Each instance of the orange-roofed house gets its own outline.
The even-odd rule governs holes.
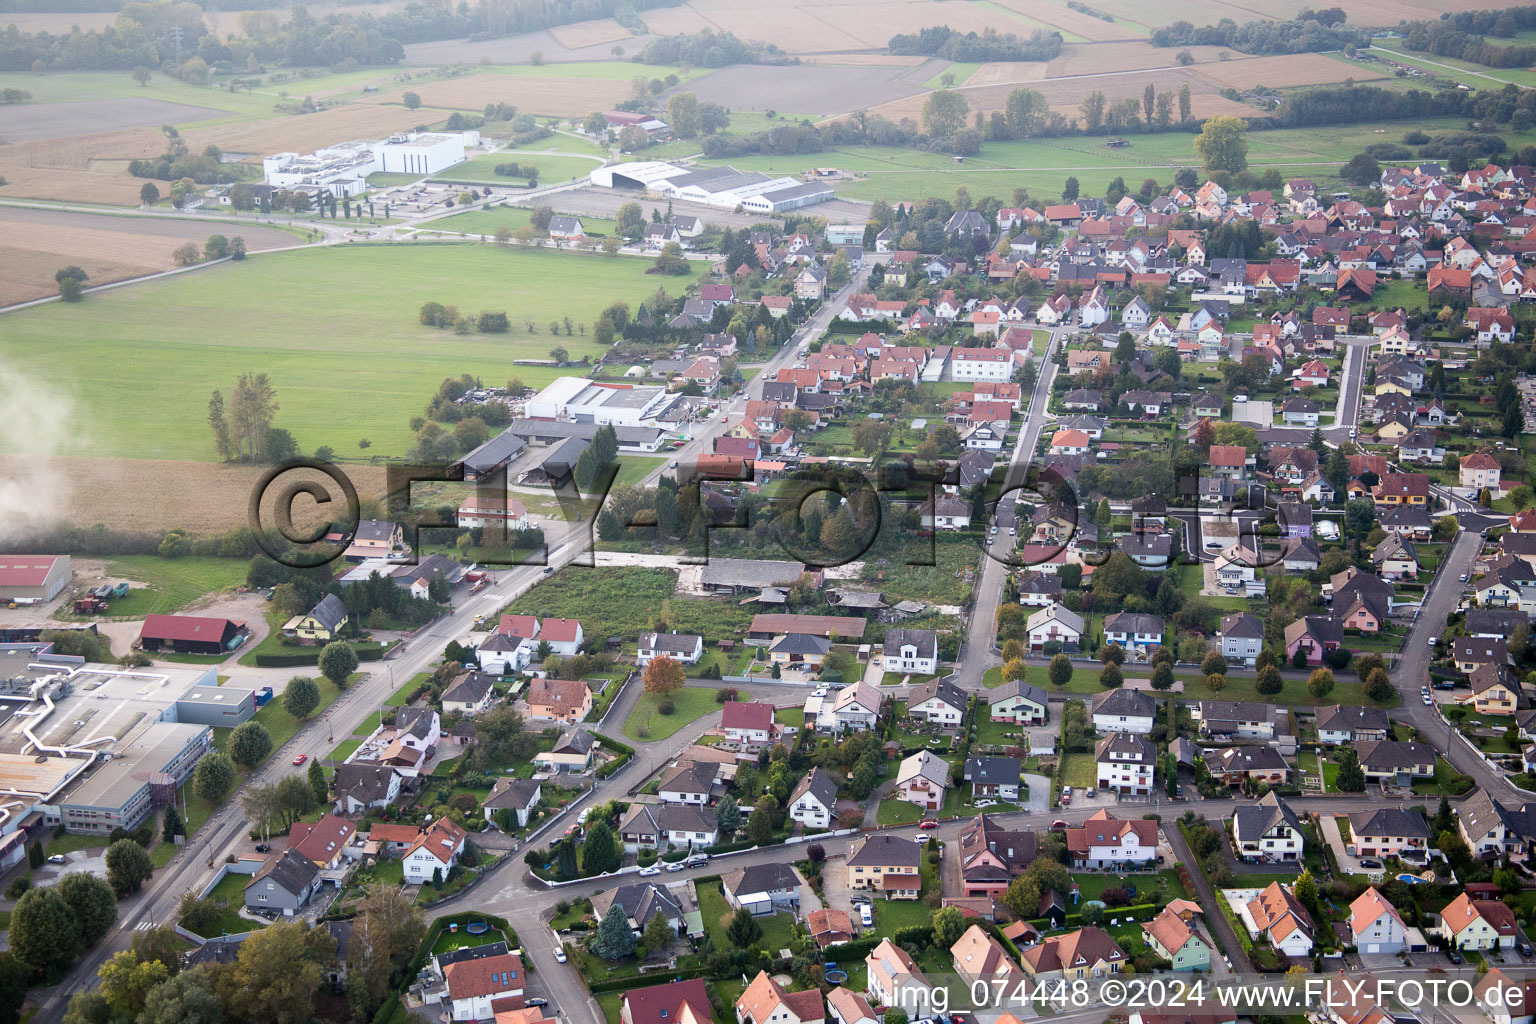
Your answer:
[[[955,971],[967,984],[973,986],[980,980],[991,991],[998,991],[998,983],[1002,985],[1001,991],[1012,992],[1027,978],[1022,968],[1009,957],[1006,950],[997,939],[977,925],[972,925],[950,948]]]
[[[920,1003],[909,1003],[914,999],[926,999],[929,995],[929,982],[908,953],[885,937],[866,958],[867,978],[867,990],[877,1004],[889,1006],[902,1005],[924,1005]]]
[[[880,1019],[864,996],[853,992],[844,986],[836,986],[827,994],[827,1002],[830,1012],[830,1019],[836,1024],[879,1024]]]
[[[1295,897],[1292,891],[1278,882],[1273,882],[1245,906],[1243,915],[1254,937],[1265,936],[1274,948],[1293,957],[1309,956],[1313,946],[1314,925],[1308,912]]]
[[[1514,533],[1536,534],[1536,506],[1509,517],[1510,531]]]
[[[495,1017],[492,1002],[504,999],[521,999],[524,988],[524,969],[519,957],[511,952],[463,960],[448,964],[443,970],[453,1021],[476,1021]]]
[[[1089,437],[1085,431],[1070,428],[1058,430],[1052,438],[1050,452],[1055,455],[1077,455],[1086,454],[1089,450]]]
[[[1160,956],[1170,961],[1174,971],[1208,971],[1211,963],[1211,947],[1194,924],[1169,905],[1150,921],[1141,924],[1149,946]]]
[[[1155,863],[1157,855],[1157,822],[1140,819],[1119,819],[1102,809],[1097,811],[1081,826],[1068,828],[1065,832],[1068,850],[1077,869],[1116,869],[1123,865],[1146,865]]]
[[[1044,939],[1040,943],[1021,952],[1024,970],[1035,980],[1050,979],[1076,980],[1121,973],[1129,963],[1129,957],[1108,934],[1099,928],[1087,925],[1077,931]]]
[[[1501,466],[1497,459],[1485,452],[1476,452],[1462,457],[1459,464],[1460,486],[1478,491],[1487,488],[1497,497],[1501,490]]]
[[[623,995],[620,1006],[620,1024],[714,1024],[709,994],[704,982],[698,978],[639,988],[629,989]]]
[[[738,1024],[825,1024],[825,1011],[822,995],[818,989],[789,993],[765,971],[761,970],[734,1004]]]
[[[592,694],[586,683],[579,680],[535,679],[529,689],[527,697],[528,717],[533,720],[558,721],[573,724],[583,721],[592,708]]]
[[[539,623],[536,617],[531,615],[521,615],[503,614],[496,629],[497,633],[517,639],[533,640],[539,635]]]
[[[447,816],[440,818],[420,834],[401,858],[405,881],[412,884],[422,884],[432,881],[436,875],[446,879],[451,869],[457,865],[464,849],[467,832]]]
[[[549,643],[552,653],[557,655],[567,657],[576,655],[585,638],[580,621],[575,619],[546,618],[541,621],[539,641]]]
[[[1513,912],[1502,902],[1491,900],[1475,900],[1463,892],[1441,911],[1441,924],[1432,931],[1446,940],[1452,948],[1464,950],[1511,949],[1516,941],[1518,930]]]
[[[295,823],[290,830],[289,846],[312,861],[323,869],[333,869],[340,866],[344,850],[356,831],[356,824],[333,814],[328,814],[315,823]]]
[[[1399,953],[1407,945],[1407,927],[1398,911],[1373,885],[1351,903],[1348,924],[1355,943],[1360,953]]]
[[[1246,478],[1249,464],[1247,449],[1241,445],[1211,445],[1209,452],[1208,463],[1214,476],[1240,480]]]

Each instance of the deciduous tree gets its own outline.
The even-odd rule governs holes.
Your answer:
[[[153,867],[147,852],[133,839],[121,839],[109,846],[104,859],[108,872],[108,882],[117,893],[137,892],[152,873]]]
[[[263,762],[271,752],[273,744],[270,735],[259,721],[249,720],[232,730],[226,745],[226,750],[231,760],[237,765],[248,770]]]
[[[201,799],[211,804],[219,804],[236,782],[236,768],[230,757],[222,752],[215,750],[205,754],[200,758],[194,771],[193,782],[194,793]]]
[[[344,688],[351,674],[357,670],[359,662],[358,656],[349,643],[333,640],[322,649],[318,663],[321,673],[340,688]]]
[[[108,933],[117,918],[116,897],[112,887],[105,881],[87,872],[74,872],[64,876],[57,885],[59,894],[70,908],[79,924],[81,940],[86,945],[93,945]]]
[[[683,665],[668,656],[660,656],[651,660],[643,672],[642,679],[645,692],[659,698],[669,696],[684,686],[686,679]]]
[[[284,709],[293,717],[301,720],[309,717],[319,707],[321,696],[318,686],[312,677],[304,676],[294,676],[287,685],[282,698]]]

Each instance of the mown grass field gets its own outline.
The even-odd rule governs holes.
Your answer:
[[[676,572],[642,567],[593,567],[567,566],[506,607],[503,612],[580,619],[588,637],[629,636],[660,613],[666,601],[671,611],[670,628],[681,633],[698,633],[710,645],[722,639],[740,640],[753,614],[730,600],[692,598],[675,595]]]
[[[497,205],[488,209],[477,209],[432,221],[422,226],[427,230],[493,235],[499,227],[505,226],[514,231],[531,223],[532,209]],[[614,234],[617,222],[606,219],[582,216],[580,220],[586,233]]]
[[[0,345],[0,357],[73,407],[74,437],[60,440],[61,453],[164,459],[214,460],[216,454],[205,416],[210,393],[217,387],[228,395],[241,372],[266,372],[274,382],[279,408],[274,424],[292,431],[302,451],[329,444],[340,453],[357,452],[359,438],[371,440],[370,454],[404,456],[414,441],[407,421],[422,410],[441,379],[469,372],[497,384],[516,376],[533,387],[549,383],[559,370],[512,365],[515,358],[545,359],[556,344],[578,359],[600,349],[581,329],[614,300],[636,304],[660,286],[680,292],[691,279],[647,277],[645,259],[472,245],[416,245],[398,244],[304,250],[261,256],[194,274],[91,296],[79,304],[50,304],[10,315]],[[420,326],[417,312],[427,300],[456,305],[467,314],[504,309],[514,323],[509,334],[461,334]],[[550,323],[569,315],[576,333],[551,336]]]
[[[1112,179],[1120,175],[1134,191],[1147,176],[1168,184],[1176,167],[1200,167],[1191,133],[1172,132],[1128,136],[1128,146],[1108,150],[1102,137],[1068,137],[985,143],[980,153],[957,165],[949,155],[895,147],[849,147],[805,155],[733,157],[726,162],[741,169],[792,175],[812,167],[836,167],[866,176],[861,180],[837,184],[838,195],[849,198],[872,200],[920,199],[932,195],[948,196],[961,184],[977,197],[988,194],[1006,198],[1020,185],[1044,200],[1059,194],[1068,175],[1078,178],[1084,195],[1102,194]],[[1285,177],[1308,176],[1336,183],[1338,166],[1367,146],[1383,142],[1400,143],[1404,133],[1415,128],[1429,133],[1466,131],[1464,122],[1442,117],[1421,122],[1402,121],[1247,132],[1250,166],[1257,174],[1274,165]],[[1512,149],[1532,141],[1536,134],[1512,132],[1506,136]]]
[[[134,585],[127,596],[111,601],[108,616],[138,618],[148,614],[173,612],[210,593],[227,590],[244,582],[249,565],[245,560],[205,557],[167,559],[154,556],[126,556],[108,561],[105,566],[107,575],[131,580]]]
[[[509,185],[524,184],[528,175],[509,177],[495,174],[495,166],[516,161],[520,167],[532,166],[537,172],[537,180],[542,184],[552,184],[584,177],[601,165],[601,160],[524,151],[513,153],[499,152],[472,158],[437,175],[432,180]]]

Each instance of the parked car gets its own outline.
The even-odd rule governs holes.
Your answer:
[[[303,765],[308,759],[308,755],[301,753],[292,760],[292,764],[295,766]]]
[[[1381,869],[1382,863],[1378,860],[1370,858],[1363,858],[1359,860],[1360,867],[1367,869]]]
[[[938,828],[938,822],[934,819],[925,819],[919,823],[919,828],[925,830],[932,830]]]
[[[568,958],[562,946],[557,946],[554,950],[554,955],[558,963],[565,964]]]
[[[60,854],[49,855],[47,859],[48,863],[53,864],[64,864],[66,861],[65,855]]]
[[[524,999],[524,1006],[533,1008],[547,1006],[549,1000],[539,997]]]
[[[1435,702],[1432,696],[1426,693],[1422,695],[1422,701],[1425,706],[1433,706]]]
[[[1523,956],[1528,957],[1533,955],[1533,947],[1528,941],[1519,941],[1516,946],[1518,952]]]
[[[668,863],[666,869],[669,872],[679,872],[684,870],[685,866],[683,862]]]
[[[873,926],[873,916],[871,904],[866,903],[860,905],[859,909],[860,913],[860,920],[862,925],[867,928]]]
[[[1069,827],[1067,822],[1064,820],[1058,819],[1053,821],[1050,827],[1050,831],[1064,831]]]
[[[1454,965],[1461,965],[1463,962],[1463,958],[1456,950],[1452,949],[1447,951],[1447,955],[1450,962]]]
[[[255,852],[262,853],[270,852],[270,845],[266,843],[257,843],[254,848]]]
[[[638,873],[641,877],[653,877],[661,874],[661,868],[655,865],[652,865],[641,869]]]
[[[708,853],[698,852],[688,857],[683,863],[687,866],[692,867],[702,866],[708,863],[709,857]]]

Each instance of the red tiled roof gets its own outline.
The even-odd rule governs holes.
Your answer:
[[[730,701],[723,704],[722,719],[722,727],[728,729],[757,730],[770,730],[773,724],[774,708],[769,703]]]
[[[577,619],[545,618],[541,624],[541,638],[552,642],[575,642],[580,625]]]
[[[690,979],[643,988],[627,990],[622,998],[628,1009],[628,1024],[676,1024],[682,1017],[681,1009],[685,1006],[699,1022],[713,1022],[713,1017],[708,992],[702,980]]]
[[[290,833],[290,847],[317,864],[326,864],[332,861],[356,831],[354,823],[333,814],[328,814],[311,826],[294,825]],[[294,841],[301,827],[307,828],[306,833]]]
[[[523,965],[517,955],[506,953],[498,955],[456,962],[448,965],[444,972],[450,997],[454,999],[467,999],[509,992],[516,992],[523,989]]]
[[[242,625],[226,618],[201,617],[161,614],[148,614],[141,632],[141,638],[177,641],[222,642],[226,632],[232,627],[237,629]]]

